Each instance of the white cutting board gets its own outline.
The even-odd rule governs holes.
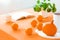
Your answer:
[[[24,16],[25,17],[29,15],[33,15],[33,14],[26,12],[14,12],[10,14],[13,20],[16,20]]]

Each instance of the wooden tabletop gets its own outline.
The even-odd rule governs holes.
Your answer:
[[[25,30],[26,28],[30,28],[31,27],[30,22],[35,18],[25,19],[25,20],[14,21],[19,25],[19,28],[18,31],[14,31],[12,30],[12,27],[4,23],[4,18],[3,17],[0,17],[0,38],[3,38],[2,40],[60,40],[60,39],[49,39],[49,38],[44,38],[40,36],[34,32],[33,35],[30,36],[26,35]],[[33,9],[26,9],[26,10],[24,10],[25,12],[33,13],[34,15],[35,13],[33,13],[34,12]],[[6,38],[6,39],[3,39]],[[5,37],[5,36],[7,36]]]

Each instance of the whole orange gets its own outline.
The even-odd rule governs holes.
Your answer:
[[[43,26],[43,23],[41,21],[37,26],[37,27],[38,30],[42,30]]]
[[[43,21],[43,16],[41,15],[40,14],[37,18],[37,19],[39,22]]]
[[[12,29],[14,30],[18,30],[18,24],[14,23],[13,25],[12,23]]]
[[[34,19],[31,23],[32,27],[35,28],[37,24],[37,21],[35,20]]]
[[[25,30],[26,34],[28,35],[32,35],[33,30],[31,29],[33,28],[29,28]]]

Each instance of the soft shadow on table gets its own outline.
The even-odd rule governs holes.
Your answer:
[[[0,40],[15,40],[17,39],[11,36],[5,32],[1,30],[0,31]]]
[[[26,33],[22,32],[21,36],[19,37],[22,37],[18,39],[25,40],[60,40],[60,39],[50,39],[44,38],[35,33],[30,36],[26,35]],[[17,39],[13,37],[1,30],[0,31],[0,40],[17,40]],[[23,34],[23,35],[22,36],[22,34]]]
[[[36,34],[31,35],[33,36],[26,36],[25,35],[24,40],[60,40],[60,39],[52,39],[44,38]]]

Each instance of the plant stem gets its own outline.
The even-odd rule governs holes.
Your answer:
[[[37,4],[40,4],[40,0],[37,0]]]
[[[43,1],[45,2],[46,0]]]

